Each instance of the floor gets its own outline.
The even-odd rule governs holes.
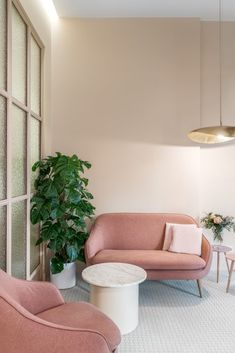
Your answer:
[[[199,299],[196,283],[195,281],[147,281],[140,286],[140,302],[139,325],[135,331],[127,335],[123,336],[122,342],[120,346],[119,353],[235,353],[235,273],[231,285],[230,293],[226,294],[225,290],[228,274],[226,270],[225,263],[222,263],[221,279],[219,284],[216,283],[216,277],[215,264],[214,262],[211,272],[203,281],[203,298]],[[61,291],[67,301],[81,300],[85,301],[89,301],[88,285],[79,278],[78,286],[72,289]]]

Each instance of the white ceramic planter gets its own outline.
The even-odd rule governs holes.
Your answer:
[[[64,270],[61,272],[57,274],[52,274],[50,271],[50,278],[52,283],[59,289],[66,289],[74,287],[76,284],[76,262],[72,262],[74,263],[70,263],[64,264]]]

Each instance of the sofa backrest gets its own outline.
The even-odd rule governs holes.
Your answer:
[[[148,250],[154,249],[158,250],[162,249],[164,238],[165,228],[166,222],[170,223],[185,224],[198,224],[191,216],[181,214],[149,213],[111,213],[109,214],[103,214],[97,217],[94,227],[94,231],[102,232],[102,237],[104,241],[104,248],[115,249],[120,249],[139,250],[137,249]]]

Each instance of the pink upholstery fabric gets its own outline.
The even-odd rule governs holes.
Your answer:
[[[173,226],[177,224],[167,223],[166,222],[165,230],[164,241],[162,250],[166,250],[165,251],[169,250],[172,241],[173,235]],[[196,224],[182,224],[178,225],[181,226],[183,228],[195,228],[196,226]]]
[[[192,254],[200,256],[201,255],[202,233],[202,229],[200,228],[194,228],[190,229],[187,227],[180,227],[180,225],[174,225],[173,228],[173,235],[171,244],[169,248],[169,251],[173,252],[180,253]]]
[[[111,340],[106,338],[99,330],[99,326],[102,326],[103,317],[96,308],[93,308],[93,320],[95,321],[98,314],[98,322],[97,327],[92,329],[86,326],[86,322],[82,327],[69,327],[62,323],[55,323],[42,319],[32,313],[38,312],[42,309],[47,311],[51,308],[60,308],[62,313],[64,307],[66,312],[66,306],[58,290],[51,284],[40,282],[35,282],[21,281],[10,277],[0,270],[0,352],[3,353],[87,353],[110,353],[115,351],[116,347],[110,345]],[[116,342],[120,341],[120,333],[116,326]],[[113,334],[115,326],[112,322],[109,330]],[[105,322],[108,323],[109,319],[105,317]],[[89,306],[91,312],[93,306]],[[30,303],[31,299],[34,304]]]
[[[102,263],[107,262],[117,262],[130,263],[141,267],[145,269],[166,270],[194,270],[203,269],[206,264],[204,260],[200,257],[196,255],[182,254],[165,251],[157,250],[101,250],[92,260],[92,264]]]
[[[60,293],[55,286],[48,282],[37,282],[20,280],[9,276],[3,271],[0,270],[0,297],[2,294],[5,299],[10,298],[23,307],[31,313],[36,314],[45,310],[49,308],[64,304],[64,300]],[[44,297],[46,293],[46,298]]]
[[[106,338],[113,350],[119,345],[120,341],[120,333],[115,324],[105,315],[91,304],[83,302],[73,302],[54,308],[50,309],[41,313],[37,315],[40,318],[47,321],[66,326],[76,328],[85,328],[93,331],[99,328],[99,332]]]
[[[208,271],[207,267],[203,268],[205,269],[199,270],[146,270],[147,274],[147,279],[150,280],[195,280],[200,279],[207,275]]]
[[[123,249],[130,250],[162,250],[163,245],[166,222],[171,223],[197,224],[195,220],[190,216],[178,214],[160,214],[156,213],[151,214],[143,213],[115,213],[111,214],[105,214],[98,216],[92,229],[90,236],[86,243],[86,259],[88,264],[93,256],[95,256],[100,250],[107,249],[114,249],[119,250]]]
[[[93,225],[90,236],[86,243],[85,249],[86,259],[88,265],[101,262],[124,262],[136,264],[146,269],[149,279],[199,279],[206,275],[209,271],[211,265],[212,253],[211,246],[205,237],[202,238],[201,257],[195,258],[196,255],[187,255],[186,258],[181,254],[177,259],[173,255],[170,259],[166,252],[163,253],[158,250],[162,250],[166,223],[185,224],[192,224],[197,226],[197,222],[190,216],[178,214],[153,214],[131,213],[119,213],[115,214],[104,214],[98,217]],[[138,251],[144,251],[139,254]],[[192,256],[191,260],[187,259]],[[160,255],[159,259],[156,258]]]

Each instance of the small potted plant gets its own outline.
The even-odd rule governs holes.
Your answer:
[[[234,231],[235,231],[235,227],[234,218],[230,216],[224,216],[210,212],[211,213],[206,214],[202,219],[201,217],[201,224],[204,228],[212,230],[214,238],[214,240],[219,242],[222,243],[223,241],[223,232],[225,228],[229,231],[233,230]]]
[[[90,200],[94,198],[91,193],[87,190],[88,180],[83,174],[85,169],[89,169],[91,165],[89,162],[79,159],[76,155],[68,156],[57,152],[55,156],[50,156],[35,163],[32,169],[34,172],[38,172],[35,182],[35,191],[31,201],[31,212],[30,216],[32,224],[41,223],[40,236],[36,245],[43,243],[52,251],[52,256],[50,264],[51,280],[59,289],[70,288],[76,284],[76,260],[85,261],[84,245],[88,236],[86,220],[92,217],[95,209]]]

